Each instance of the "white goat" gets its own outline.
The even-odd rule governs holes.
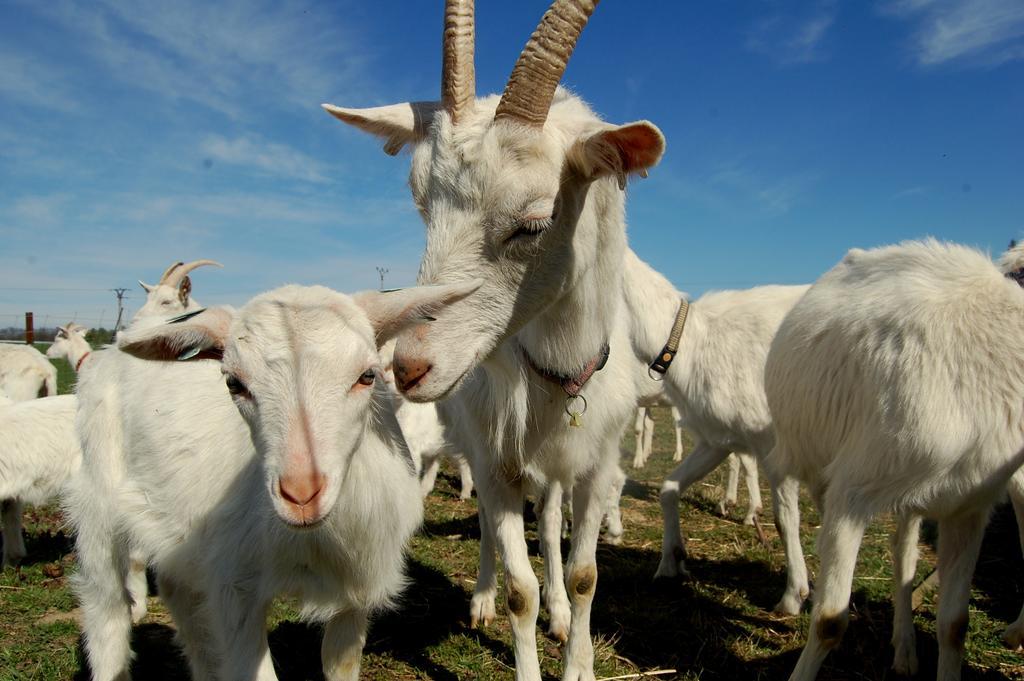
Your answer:
[[[650,408],[658,406],[665,406],[670,407],[672,424],[674,429],[676,445],[673,455],[673,461],[677,462],[681,461],[683,452],[681,418],[678,408],[659,395],[660,399],[642,399],[637,409],[634,430],[636,445],[633,463],[633,468],[638,469],[644,467],[652,452],[654,428],[655,424],[653,418],[650,414]]]
[[[300,598],[305,618],[326,623],[322,652],[324,676],[330,681],[357,679],[368,614],[390,603],[403,585],[403,550],[423,515],[414,469],[382,385],[373,386],[380,370],[377,345],[403,326],[476,289],[479,283],[347,296],[322,288],[287,287],[258,296],[237,313],[215,308],[167,324],[135,324],[122,333],[118,350],[96,355],[80,378],[78,428],[85,456],[79,484],[67,502],[75,528],[80,567],[77,589],[82,603],[85,644],[94,681],[128,678],[130,623],[123,584],[125,550],[137,550],[157,569],[161,596],[174,618],[195,680],[276,679],[264,631],[267,611],[273,597],[288,591]],[[222,357],[222,361],[161,362],[140,360],[127,353],[158,360]]]
[[[969,248],[927,240],[866,251],[855,249],[818,281],[785,318],[772,344],[765,370],[765,387],[777,434],[776,445],[765,463],[770,478],[805,480],[823,516],[817,544],[821,563],[807,644],[790,679],[813,680],[828,651],[839,642],[845,630],[856,557],[866,526],[877,513],[892,512],[901,518],[897,542],[896,593],[910,593],[898,583],[913,579],[913,565],[901,565],[908,536],[916,537],[916,516],[923,515],[939,519],[938,569],[942,580],[936,627],[939,646],[938,679],[960,679],[970,582],[991,506],[1024,460],[1024,359],[1019,340],[1024,330],[1024,291],[985,256]],[[894,636],[897,667],[915,662],[913,631],[912,621],[898,624]],[[1004,256],[1002,267],[1020,277],[1024,251],[1015,248]],[[788,517],[779,516],[781,532],[797,534]],[[910,609],[897,600],[896,615]],[[911,636],[900,633],[908,625]]]
[[[735,451],[748,452],[760,460],[770,452],[773,442],[772,424],[763,388],[763,366],[771,340],[784,315],[805,292],[808,286],[766,286],[740,291],[710,292],[690,304],[677,353],[664,378],[664,389],[673,403],[679,407],[684,425],[694,436],[696,448],[664,481],[660,495],[664,524],[662,557],[655,577],[670,577],[685,572],[685,544],[680,531],[679,498],[683,490],[706,476]],[[635,321],[633,346],[639,357],[657,357],[665,344],[679,308],[680,295],[670,282],[630,252],[626,259],[626,303]],[[788,577],[786,591],[776,608],[795,615],[809,590],[802,548],[786,543]],[[776,515],[789,508],[796,509],[798,488],[794,485],[774,490]],[[760,508],[760,495],[755,483],[747,519],[752,525]]]
[[[454,446],[451,436],[441,421],[436,405],[432,403],[416,403],[406,400],[395,387],[392,363],[395,342],[389,341],[381,350],[381,360],[384,367],[383,377],[390,390],[395,412],[419,475],[422,495],[425,499],[433,489],[442,458],[447,458],[458,467],[461,483],[460,500],[471,499],[473,488],[473,478],[468,459]]]
[[[81,465],[81,453],[74,430],[74,422],[77,400],[73,395],[62,395],[14,403],[8,406],[0,406],[0,505],[2,509],[3,539],[3,559],[0,566],[16,565],[25,557],[26,551],[22,534],[22,514],[24,504],[42,504],[56,496],[67,480]]]
[[[189,273],[201,266],[211,266],[222,267],[221,263],[211,260],[203,259],[185,263],[179,261],[168,267],[156,285],[149,285],[140,280],[139,284],[147,293],[146,303],[135,313],[133,319],[155,316],[167,316],[202,308],[200,304],[191,297],[192,285]]]
[[[737,504],[740,471],[742,466],[748,492],[748,505],[744,523],[750,525],[754,525],[754,518],[762,508],[756,459],[747,453],[730,453],[727,458],[728,466],[727,482],[723,497],[719,502],[719,510],[722,516],[728,516],[729,508]],[[682,438],[681,415],[677,407],[673,406],[661,395],[661,399],[641,400],[641,405],[637,409],[634,433],[636,440],[636,448],[633,463],[634,468],[644,467],[652,452],[655,421],[650,414],[650,408],[656,406],[671,406],[671,420],[674,425],[676,446],[672,461],[681,462],[683,453]]]
[[[18,564],[26,555],[22,529],[22,517],[25,504],[42,504],[56,496],[67,480],[81,465],[81,453],[74,430],[74,419],[77,400],[72,396],[55,396],[17,403],[17,407],[0,407],[0,519],[2,523],[3,551],[1,566]],[[70,323],[67,329],[59,326],[55,342],[47,349],[46,358],[70,357],[69,333],[73,335],[76,351],[84,345],[86,355],[91,349],[83,338],[87,329]],[[77,370],[81,363],[77,356],[71,365]],[[40,353],[28,347],[35,355]]]
[[[48,396],[57,396],[57,369],[47,360],[43,354],[30,345],[10,344],[0,344],[0,395],[4,395],[12,401],[17,402]]]
[[[549,628],[556,637],[568,639],[562,672],[566,681],[594,679],[589,619],[597,580],[595,551],[604,508],[602,500],[617,467],[620,437],[634,414],[636,361],[630,349],[629,323],[621,302],[623,259],[626,248],[623,189],[630,174],[643,174],[658,162],[665,148],[662,133],[648,121],[616,126],[603,122],[577,97],[556,88],[569,56],[596,2],[592,0],[556,0],[527,44],[501,97],[474,98],[473,54],[473,3],[450,0],[447,6],[441,102],[403,104],[360,110],[326,106],[340,120],[386,139],[385,151],[394,153],[407,144],[414,146],[410,182],[413,198],[427,224],[427,243],[419,274],[420,283],[442,283],[479,277],[484,282],[477,292],[399,336],[395,354],[396,383],[412,401],[444,400],[463,450],[471,453],[480,509],[482,577],[493,575],[495,543],[503,559],[518,681],[540,679],[536,640],[540,589],[528,557],[523,524],[523,494],[553,482],[573,488],[573,531],[564,584],[545,581],[545,596],[558,593]],[[495,580],[479,578],[471,606],[471,622],[489,622],[494,616]]]

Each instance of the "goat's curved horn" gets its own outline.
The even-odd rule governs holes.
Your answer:
[[[212,260],[205,259],[190,262],[186,264],[181,263],[177,266],[166,280],[161,283],[171,286],[178,286],[181,282],[190,272],[199,267],[208,265],[219,267],[224,267],[221,263]]]
[[[475,26],[474,0],[446,0],[443,42],[443,53],[441,95],[442,104],[451,116],[453,123],[457,123],[462,116],[472,109],[475,99],[474,38]]]
[[[165,284],[167,280],[170,275],[178,268],[184,265],[184,262],[178,261],[169,266],[165,271],[158,282],[158,285]]]
[[[542,17],[540,23],[523,50],[511,74],[495,113],[495,119],[514,119],[531,126],[543,127],[556,89],[581,33],[599,0],[556,0]]]

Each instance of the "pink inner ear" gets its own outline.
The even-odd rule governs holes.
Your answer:
[[[664,150],[664,139],[658,130],[647,124],[639,123],[629,125],[604,133],[606,139],[618,148],[623,162],[623,171],[628,172],[635,172],[657,164]]]

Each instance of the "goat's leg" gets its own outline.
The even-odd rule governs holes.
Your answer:
[[[643,427],[643,464],[644,466],[652,454],[653,448],[653,439],[655,424],[651,410],[647,409],[645,412]]]
[[[662,556],[655,578],[662,577],[673,577],[679,574],[688,574],[685,565],[685,545],[680,528],[679,500],[682,493],[692,484],[702,479],[723,462],[729,454],[728,450],[716,448],[702,441],[693,452],[678,466],[668,476],[661,488],[660,499],[663,517],[663,533]]]
[[[251,583],[251,578],[239,576],[230,578],[224,583],[212,585],[207,597],[216,639],[220,644],[221,653],[219,681],[277,681],[266,636],[266,619],[270,603],[257,597],[258,585]]]
[[[466,457],[460,454],[457,454],[452,457],[458,465],[460,477],[460,500],[468,500],[471,498],[474,486],[472,470]]]
[[[128,681],[130,660],[131,604],[126,588],[127,558],[113,527],[114,512],[97,504],[104,496],[78,494],[68,500],[72,517],[76,519],[76,551],[79,571],[72,579],[82,610],[82,630],[92,681]]]
[[[679,411],[674,405],[671,410],[672,423],[675,435],[675,448],[673,456],[673,461],[678,462],[682,461],[683,451],[681,415]]]
[[[813,681],[829,651],[841,641],[848,623],[849,603],[856,560],[865,529],[868,523],[868,518],[851,513],[846,502],[846,490],[830,494],[826,501],[823,519],[818,540],[818,550],[821,561],[821,569],[811,617],[808,640],[789,681]]]
[[[0,569],[6,565],[17,566],[27,554],[23,538],[22,527],[23,502],[17,499],[5,499],[0,502],[0,522],[2,522],[3,551],[2,562],[0,562]]]
[[[478,494],[478,520],[480,528],[480,547],[479,568],[477,580],[471,600],[470,609],[470,626],[475,627],[479,625],[486,626],[490,625],[495,616],[495,603],[497,588],[495,556],[495,544],[494,531],[482,498]]]
[[[1018,470],[1011,478],[1007,487],[1016,518],[1022,551],[1024,556],[1024,471]],[[1017,619],[1004,630],[1002,637],[1003,643],[1012,649],[1020,649],[1024,644],[1024,606]]]
[[[638,407],[636,413],[634,424],[635,444],[635,453],[633,463],[633,468],[638,469],[643,467],[645,463],[644,452],[644,426],[647,410],[643,407]]]
[[[440,457],[435,451],[428,455],[422,455],[422,462],[423,468],[420,480],[421,495],[425,499],[434,488],[440,464]]]
[[[759,483],[759,477],[757,464],[757,460],[753,455],[746,453],[740,453],[736,455],[744,472],[746,485],[748,493],[748,509],[744,521],[744,525],[755,525],[757,516],[759,516],[763,508]]]
[[[738,487],[740,467],[740,461],[736,453],[730,453],[727,458],[728,468],[727,482],[724,496],[719,503],[719,512],[724,517],[728,516],[728,512],[729,508],[736,505],[738,500]]]
[[[216,643],[206,619],[208,614],[202,594],[175,580],[164,573],[159,573],[158,580],[160,597],[170,613],[177,628],[176,639],[183,649],[190,668],[192,681],[217,681],[220,652],[212,648]]]
[[[615,457],[609,455],[591,476],[577,480],[573,488],[573,525],[569,558],[567,565],[567,589],[571,599],[572,617],[569,639],[564,657],[563,681],[593,681],[593,644],[590,633],[590,616],[597,581],[596,549],[602,521],[606,509],[607,493],[611,483],[611,475]]]
[[[892,668],[899,674],[907,676],[917,675],[918,661],[916,653],[916,637],[913,619],[912,597],[918,557],[918,542],[921,517],[910,512],[899,516],[896,530],[892,537],[892,550],[894,562],[893,577],[893,608],[894,612],[892,642],[894,649],[894,658]]]
[[[541,550],[544,560],[544,569],[543,600],[550,617],[548,634],[563,643],[568,640],[571,618],[570,604],[565,588],[561,549],[562,508],[563,502],[562,485],[558,480],[551,480],[544,492],[544,501],[537,507]]]
[[[623,530],[620,505],[622,492],[626,481],[625,473],[616,465],[608,486],[607,495],[604,502],[605,516],[607,527],[605,542],[612,545],[618,545],[622,544]]]
[[[970,593],[970,585],[981,546],[988,514],[983,511],[965,514],[940,520],[937,568],[941,580],[936,621],[936,632],[939,649],[938,667],[936,677],[938,681],[956,681],[960,680],[964,645],[968,624],[968,604]]]
[[[787,476],[778,482],[772,480],[772,490],[775,522],[777,530],[783,543],[787,566],[787,583],[783,596],[774,608],[776,612],[789,615],[795,615],[799,613],[803,602],[810,593],[806,564],[800,539],[800,518],[798,501],[799,493],[799,484],[795,477]]]
[[[358,681],[362,652],[366,639],[368,619],[366,611],[350,611],[336,614],[327,622],[322,643],[321,656],[325,681]]]
[[[133,623],[137,623],[143,619],[148,611],[147,597],[148,593],[148,586],[145,559],[132,552],[129,556],[128,571],[126,581],[126,587],[131,600],[131,618]]]
[[[505,570],[505,588],[509,617],[512,629],[516,664],[515,675],[516,681],[539,681],[541,677],[537,650],[536,625],[539,607],[539,584],[528,557],[523,518],[523,492],[520,481],[510,483],[491,472],[479,481],[479,496],[486,499],[486,515],[493,528],[495,542]]]

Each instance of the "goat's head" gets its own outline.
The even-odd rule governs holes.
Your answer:
[[[197,268],[206,265],[222,267],[221,263],[211,260],[198,260],[187,263],[177,262],[168,267],[156,285],[148,285],[140,280],[139,284],[147,293],[146,301],[135,314],[133,318],[141,318],[151,316],[166,316],[201,308],[199,304],[191,298],[192,285],[188,274]]]
[[[70,358],[73,351],[73,347],[77,344],[84,344],[86,349],[88,349],[88,343],[85,337],[90,329],[82,326],[73,322],[69,322],[66,326],[58,326],[56,334],[53,342],[47,350],[46,356],[53,359],[58,358]]]
[[[400,336],[394,358],[398,387],[413,401],[441,398],[494,349],[573,288],[591,271],[607,272],[613,288],[625,243],[622,193],[627,176],[655,165],[665,150],[662,133],[646,120],[616,127],[600,120],[580,99],[556,87],[575,44],[597,0],[557,0],[546,13],[515,66],[502,97],[474,98],[473,36],[474,22],[472,0],[447,0],[441,101],[408,103],[368,109],[325,108],[338,119],[386,139],[385,152],[395,153],[407,144],[414,147],[410,182],[413,198],[427,226],[427,243],[419,274],[419,283],[444,283],[479,277],[484,283],[476,293]]]
[[[393,292],[370,292],[347,296],[322,287],[289,286],[259,295],[236,312],[228,308],[211,308],[154,326],[135,325],[120,334],[118,348],[143,359],[168,360],[219,358],[226,378],[225,400],[229,394],[250,428],[253,441],[263,461],[268,490],[278,515],[288,524],[299,527],[317,525],[333,509],[353,456],[373,418],[374,390],[381,370],[378,346],[406,326],[473,292],[480,284],[474,281],[445,286],[412,288]]]

